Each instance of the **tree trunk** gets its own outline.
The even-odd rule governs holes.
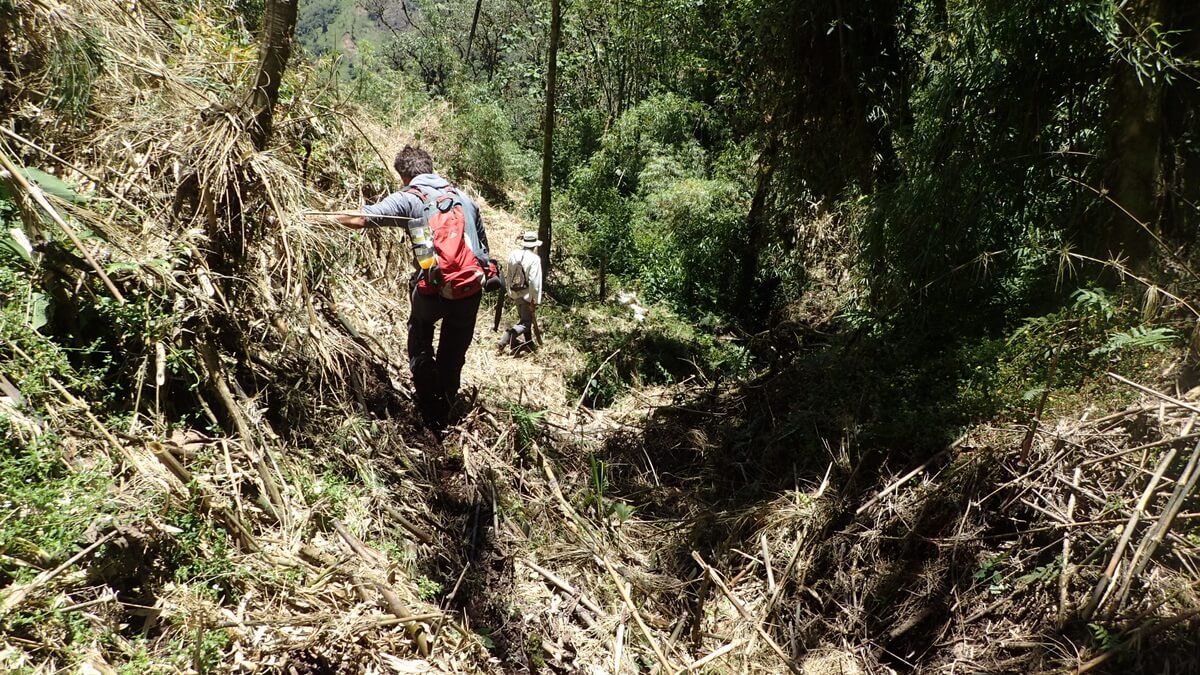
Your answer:
[[[476,0],[476,3],[467,42],[465,60],[466,64],[471,68],[471,62],[470,58],[475,34],[481,10],[482,0]],[[472,72],[475,72],[472,67]]]
[[[298,0],[265,0],[262,27],[260,34],[260,60],[256,80],[250,95],[250,113],[249,130],[253,144],[259,150],[265,149],[271,135],[273,123],[273,109],[278,99],[278,90],[290,55],[292,38],[297,18]]]
[[[540,252],[544,280],[549,278],[551,267],[551,259],[550,255],[552,240],[551,205],[551,180],[553,153],[553,141],[555,121],[556,85],[557,68],[556,64],[560,35],[561,19],[560,0],[551,0],[552,11],[547,70],[542,155],[542,178],[538,237],[543,242]]]
[[[743,251],[735,293],[736,303],[736,312],[745,319],[751,319],[750,313],[753,305],[753,292],[759,261],[759,254],[765,243],[766,200],[770,192],[770,186],[775,168],[775,159],[777,152],[777,142],[773,136],[769,140],[758,161],[756,187],[747,218],[747,235]]]
[[[602,302],[605,300],[607,293],[607,269],[608,255],[606,254],[600,259],[599,268],[599,279],[598,300]]]
[[[1103,231],[1100,254],[1124,254],[1135,267],[1146,264],[1151,250],[1152,236],[1143,230],[1142,224],[1157,231],[1164,198],[1162,142],[1164,123],[1164,84],[1144,76],[1140,81],[1134,68],[1122,59],[1117,59],[1114,66],[1110,106],[1110,157],[1105,183],[1113,205]],[[1125,19],[1122,24],[1125,33],[1135,37],[1152,23],[1164,21],[1165,0],[1131,0],[1122,11]]]

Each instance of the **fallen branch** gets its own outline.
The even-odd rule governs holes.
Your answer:
[[[738,639],[725,645],[688,665],[686,669],[687,672],[692,672],[723,656],[733,650],[745,644],[746,640],[742,639]]]
[[[385,503],[382,505],[385,512],[393,519],[404,529],[426,545],[432,545],[435,541],[434,537],[430,534],[417,526],[395,508]]]
[[[352,534],[338,521],[334,520],[332,524],[336,532],[351,549],[358,555],[369,565],[373,568],[388,564],[385,556],[369,548],[362,541]]]
[[[1068,529],[1063,535],[1062,560],[1062,568],[1059,583],[1059,610],[1057,620],[1059,629],[1066,623],[1068,616],[1068,592],[1070,580],[1073,572],[1070,561],[1071,556],[1072,533],[1069,528],[1075,525],[1074,514],[1077,501],[1077,493],[1082,474],[1082,468],[1076,467],[1073,474],[1072,485],[1075,489],[1069,494],[1067,509],[1067,521]]]
[[[203,487],[195,483],[192,475],[164,445],[156,441],[147,444],[160,463],[185,486],[184,490],[198,493],[200,508],[214,512],[223,521],[241,543],[243,550],[254,552],[262,550],[250,530],[235,513],[226,507],[213,507],[214,500]]]
[[[243,415],[226,380],[225,373],[218,354],[210,343],[204,342],[199,348],[208,378],[219,399],[232,420],[239,436],[246,445],[268,498],[267,507],[271,515],[285,525],[288,521],[288,515],[282,494],[271,473],[264,457],[269,452],[265,445],[261,449],[255,441],[249,425]]]
[[[557,588],[569,596],[577,599],[580,604],[590,611],[597,617],[603,616],[604,612],[598,605],[580,591],[575,588],[569,583],[557,576],[553,573],[528,559],[521,560],[521,562],[544,578]]]
[[[632,601],[626,581],[619,577],[607,560],[602,558],[597,558],[614,582],[622,598],[639,628],[643,634],[657,658],[665,673],[674,673],[678,669],[666,656],[658,644],[649,628],[646,624],[636,604]]]
[[[1112,372],[1108,372],[1107,375],[1112,378],[1147,394],[1151,395],[1176,406],[1189,410],[1193,412],[1200,413],[1200,407],[1191,404],[1132,381],[1122,376]]]
[[[405,606],[396,593],[382,584],[376,582],[374,586],[384,600],[388,608],[397,619],[404,623],[405,631],[417,646],[419,653],[424,657],[429,657],[431,650],[431,641],[428,633],[411,612]]]
[[[928,459],[919,466],[895,481],[871,499],[862,505],[855,511],[857,516],[873,506],[885,497],[925,470],[932,463],[958,447],[966,440],[967,436],[963,435],[949,446]]]
[[[755,619],[740,601],[725,584],[716,571],[708,565],[697,551],[692,551],[692,557],[708,575],[714,583],[734,606],[743,618],[752,624],[757,634],[764,639],[774,652],[780,657],[791,672],[795,675],[804,675],[799,667],[782,649],[765,630],[759,621]]]
[[[59,566],[49,571],[44,571],[27,584],[9,593],[0,604],[0,615],[6,615],[23,602],[29,595],[61,574],[77,562],[91,553],[117,535],[117,530],[112,530],[90,545],[77,553]]]
[[[1192,494],[1200,476],[1200,442],[1195,447],[1183,472],[1160,518],[1147,534],[1135,553],[1118,594],[1118,609],[1124,604],[1134,578],[1140,575],[1149,563],[1157,548],[1161,544],[1187,498]]]
[[[98,177],[79,166],[42,147],[4,127],[0,125],[0,132],[21,143],[39,152],[53,160],[89,179],[115,199],[144,219],[148,218],[146,212],[123,196]]]
[[[1176,454],[1176,450],[1172,449],[1159,463],[1153,476],[1147,485],[1138,503],[1131,513],[1108,565],[1095,587],[1087,604],[1080,613],[1080,618],[1085,621],[1089,620],[1105,599],[1120,560],[1137,524],[1166,469]]]
[[[1177,442],[1200,439],[1200,433],[1190,433],[1179,436],[1161,439],[1158,441],[1144,444],[1080,462],[1079,467],[1085,467],[1111,460],[1120,458],[1130,454],[1171,444]]]
[[[1177,624],[1200,616],[1200,608],[1193,608],[1157,623],[1146,624],[1137,630],[1126,640],[1087,662],[1080,664],[1073,672],[1078,675],[1089,672],[1103,664],[1113,656],[1119,653],[1124,653],[1140,641],[1161,631]]]
[[[51,219],[62,230],[84,257],[87,262],[98,275],[115,299],[121,304],[125,304],[126,300],[99,264],[83,244],[74,231],[63,219],[45,197],[39,187],[30,183],[15,166],[3,151],[0,151],[0,165],[9,172],[11,179],[42,208]]]

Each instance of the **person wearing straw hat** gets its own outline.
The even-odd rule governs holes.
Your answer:
[[[419,270],[411,285],[411,308],[408,323],[407,350],[417,402],[428,425],[439,430],[449,421],[458,393],[466,353],[471,343],[483,290],[499,286],[499,277],[477,272],[485,278],[481,289],[476,283],[464,294],[424,292],[420,281],[427,272]],[[489,259],[487,236],[478,207],[470,198],[433,171],[432,159],[426,150],[406,145],[395,157],[394,166],[405,186],[378,203],[362,207],[362,214],[338,216],[339,223],[354,229],[392,225],[421,219],[431,203],[448,203],[461,204],[463,215],[461,236],[484,271],[495,268]],[[433,344],[435,326],[440,321],[441,327],[436,353]]]
[[[518,312],[518,322],[508,329],[501,338],[497,347],[498,351],[503,352],[507,347],[513,354],[526,347],[532,348],[533,342],[530,337],[536,325],[536,309],[542,299],[542,268],[537,249],[543,242],[539,240],[536,232],[529,231],[523,233],[518,239],[519,246],[510,253],[505,271],[505,279],[508,297],[516,304]]]

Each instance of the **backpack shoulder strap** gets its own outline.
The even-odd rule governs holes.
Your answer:
[[[404,188],[404,192],[414,195],[421,199],[423,203],[428,204],[431,200],[435,200],[440,191],[425,186],[417,185],[410,185]]]

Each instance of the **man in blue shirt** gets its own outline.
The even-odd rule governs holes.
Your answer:
[[[418,403],[427,423],[436,429],[443,427],[458,393],[466,352],[471,343],[482,291],[454,299],[438,294],[419,293],[416,284],[412,284],[411,309],[408,324],[407,351]],[[363,215],[337,217],[340,223],[354,229],[397,224],[397,219],[421,219],[427,200],[455,189],[446,179],[434,173],[430,154],[419,148],[406,146],[394,159],[394,167],[405,187],[381,201],[363,208]],[[486,270],[488,256],[488,242],[478,207],[469,197],[459,192],[465,213],[464,237]],[[434,327],[441,320],[441,333],[435,354],[433,344]]]

